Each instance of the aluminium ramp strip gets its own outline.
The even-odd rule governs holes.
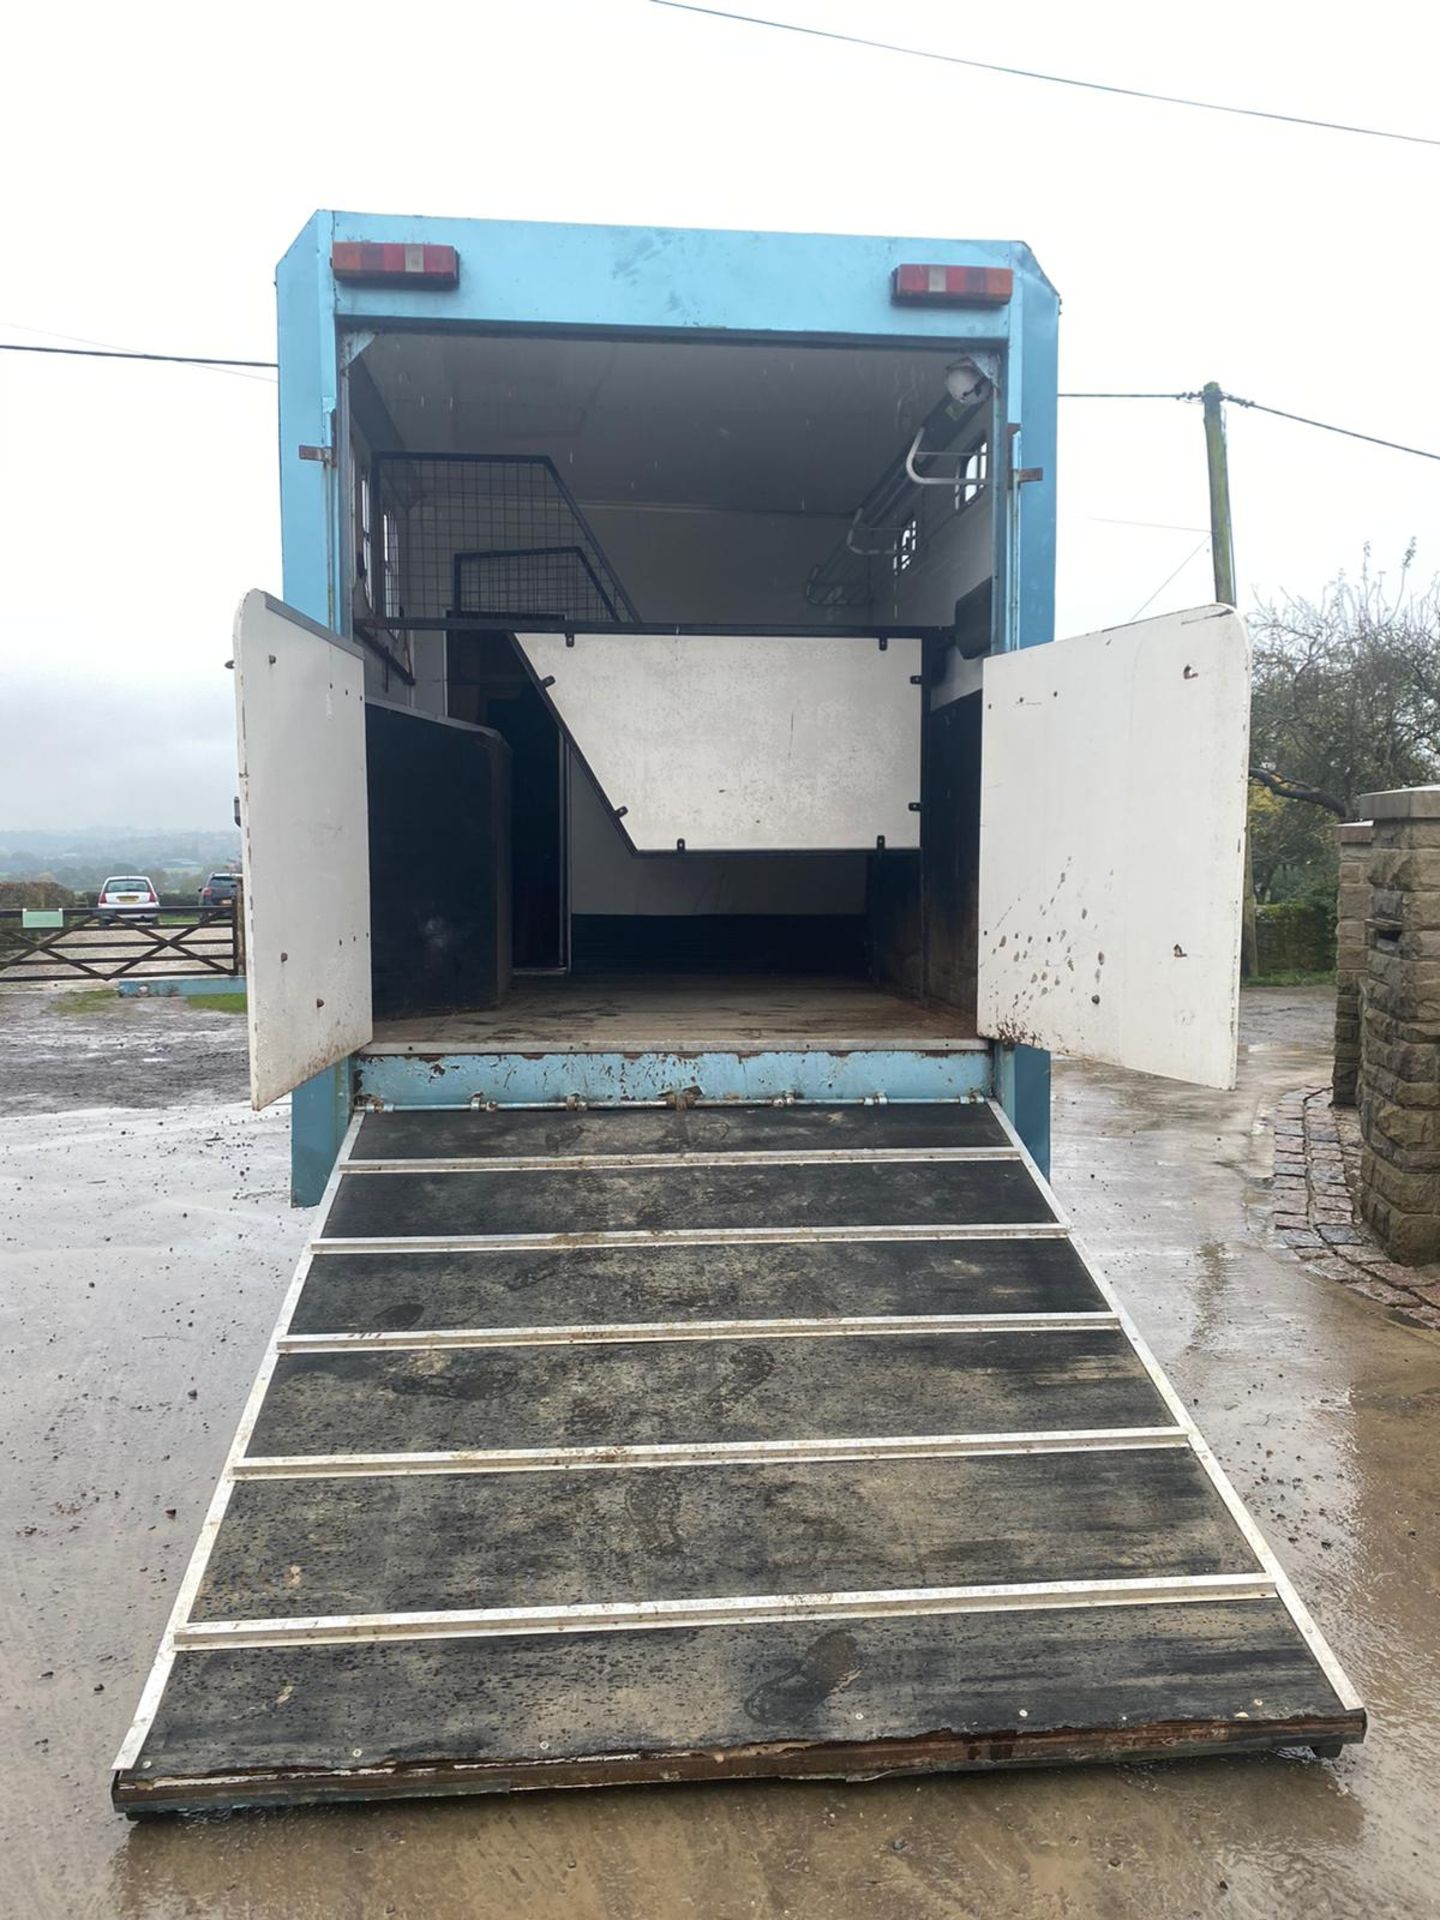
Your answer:
[[[356,1119],[253,1390],[115,1774],[114,1797],[129,1812],[690,1778],[881,1773],[1341,1743],[1363,1737],[1364,1712],[1267,1547],[1113,1295],[1087,1265],[1046,1185],[997,1108],[976,1105],[383,1113]]]

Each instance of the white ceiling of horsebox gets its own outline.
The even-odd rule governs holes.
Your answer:
[[[943,394],[948,352],[548,337],[381,334],[366,349],[362,359],[407,450],[435,453],[549,454],[580,499],[849,515]]]

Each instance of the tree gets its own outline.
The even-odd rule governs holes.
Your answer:
[[[1440,776],[1440,577],[1422,589],[1411,585],[1414,545],[1404,554],[1394,588],[1371,567],[1368,547],[1358,577],[1337,576],[1316,600],[1290,597],[1260,606],[1250,620],[1254,646],[1251,758],[1251,780],[1279,801],[1318,810],[1336,820],[1352,818],[1362,793],[1431,782]]]
[[[1248,826],[1254,897],[1262,903],[1296,900],[1319,894],[1334,886],[1338,867],[1334,814],[1316,804],[1281,799],[1266,787],[1252,780],[1249,793]]]

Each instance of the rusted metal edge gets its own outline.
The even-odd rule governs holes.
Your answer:
[[[619,1045],[612,1039],[581,1037],[563,1043],[538,1036],[498,1046],[493,1036],[480,1036],[464,1045],[444,1038],[386,1039],[383,1033],[357,1050],[358,1057],[417,1057],[425,1060],[520,1057],[529,1059],[616,1054],[634,1061],[656,1053],[684,1061],[710,1054],[749,1060],[772,1054],[887,1054],[941,1055],[989,1052],[991,1040],[974,1036],[867,1034],[806,1035],[777,1030],[759,1042],[737,1038],[733,1030],[687,1041],[683,1044]],[[770,1104],[766,1096],[748,1098],[743,1104]],[[829,1096],[823,1104],[846,1104]],[[926,1097],[909,1104],[933,1104]],[[423,1016],[404,1016],[417,1021]]]
[[[207,1805],[264,1806],[678,1782],[711,1782],[747,1778],[818,1778],[868,1780],[894,1775],[1103,1763],[1157,1761],[1302,1747],[1331,1748],[1364,1738],[1364,1712],[1340,1712],[1266,1720],[1176,1720],[1133,1725],[1036,1731],[1011,1728],[967,1735],[940,1728],[901,1738],[844,1742],[769,1742],[732,1748],[678,1749],[587,1755],[553,1762],[540,1755],[526,1762],[453,1762],[337,1769],[306,1767],[232,1771],[197,1777],[150,1775],[133,1768],[116,1771],[112,1785],[112,1801],[135,1818]]]

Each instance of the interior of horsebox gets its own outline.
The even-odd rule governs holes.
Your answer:
[[[774,1043],[778,1029],[816,1041],[974,1035],[980,717],[974,659],[992,644],[996,533],[992,496],[995,358],[947,347],[641,336],[381,331],[350,358],[346,392],[351,541],[350,626],[366,652],[375,1040],[438,1045],[468,1018],[474,1035],[541,1041],[552,1017],[574,1043],[593,1007],[671,1010],[668,1044],[685,1043],[679,1009],[705,1004],[711,1030],[730,1008],[736,1044]],[[545,667],[544,647],[635,647],[658,629],[643,645],[711,650],[718,670],[682,703],[678,832],[663,848],[643,844],[623,793],[602,790],[603,761],[625,740],[654,676],[580,726]],[[771,755],[761,845],[686,841],[683,794],[691,775],[720,793],[753,792],[768,731],[754,724],[756,698],[825,730],[831,681],[891,646],[918,668],[901,740],[851,707],[844,777],[818,757],[786,786]],[[908,779],[907,831],[875,834],[869,794]],[[819,803],[855,818],[814,821],[816,781],[838,787]]]

